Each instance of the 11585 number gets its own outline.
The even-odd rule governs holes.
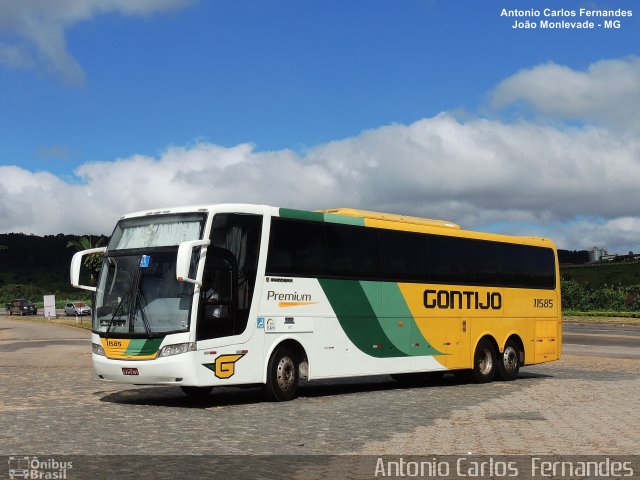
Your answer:
[[[538,298],[534,299],[534,307],[537,308],[553,308],[554,303],[553,299],[541,299]]]

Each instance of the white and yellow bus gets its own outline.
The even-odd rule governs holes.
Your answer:
[[[261,384],[270,400],[289,400],[296,395],[298,381],[384,374],[410,379],[450,371],[467,371],[476,382],[516,379],[520,367],[558,359],[561,351],[561,312],[557,252],[550,239],[507,236],[466,231],[450,222],[349,209],[306,211],[255,205],[229,204],[139,212],[121,217],[106,248],[77,252],[71,263],[71,284],[95,291],[92,333],[93,362],[98,378],[111,382],[180,386],[188,395],[207,395],[214,386]],[[78,284],[84,255],[105,253],[97,288]]]

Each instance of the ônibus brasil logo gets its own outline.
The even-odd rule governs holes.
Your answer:
[[[60,480],[68,479],[67,473],[73,466],[71,461],[60,461],[52,458],[48,458],[44,460],[38,459],[38,457],[19,456],[10,456],[8,461],[9,467],[9,478],[12,480],[17,479]]]

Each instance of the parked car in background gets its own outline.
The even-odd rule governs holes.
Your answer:
[[[33,315],[37,314],[37,306],[30,301],[26,299],[15,299],[6,304],[6,309],[9,315],[15,314],[20,315],[33,314]]]
[[[75,315],[73,316],[78,316],[91,315],[92,311],[91,312],[91,307],[82,302],[75,302],[71,303],[67,303],[64,308],[66,316]]]

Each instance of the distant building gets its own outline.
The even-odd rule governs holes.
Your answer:
[[[592,263],[601,261],[606,259],[603,257],[610,257],[606,249],[595,246],[589,251],[589,262]],[[608,258],[607,258],[607,260],[613,260]],[[611,256],[615,258],[615,255]]]
[[[640,254],[635,254],[631,251],[629,251],[628,255],[622,254],[609,254],[606,249],[594,246],[593,248],[588,251],[589,257],[589,263],[606,262],[629,262],[627,261],[635,262],[640,260]]]

